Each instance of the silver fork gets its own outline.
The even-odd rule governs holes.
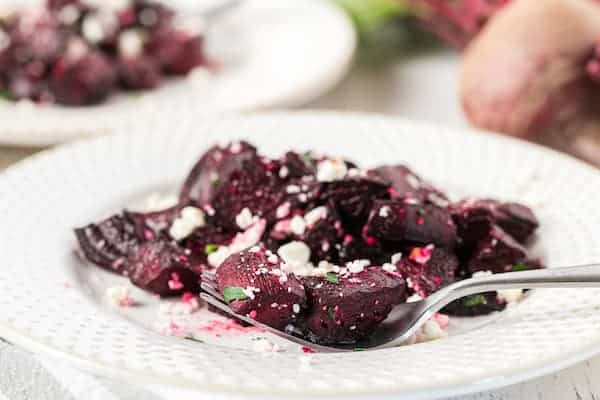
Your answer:
[[[508,289],[565,288],[594,287],[600,287],[600,264],[544,269],[506,273],[467,279],[452,284],[438,291],[421,301],[401,304],[395,307],[387,318],[372,336],[363,342],[351,345],[318,345],[301,338],[299,332],[283,332],[260,323],[248,317],[237,314],[229,307],[217,289],[213,274],[204,273],[201,286],[205,293],[200,294],[202,299],[235,318],[301,345],[309,347],[321,352],[331,352],[350,351],[358,349],[365,350],[379,349],[398,345],[410,339],[434,314],[453,301],[463,297],[487,292]]]

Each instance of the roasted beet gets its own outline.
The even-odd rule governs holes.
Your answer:
[[[127,58],[123,59],[118,62],[118,72],[120,85],[126,89],[137,90],[151,89],[160,85],[161,79],[160,70],[154,61],[147,57],[139,57],[135,58]]]
[[[230,174],[229,178],[220,188],[211,204],[216,213],[215,220],[228,229],[244,229],[246,224],[240,224],[240,217],[246,214],[247,218],[251,220],[255,217],[266,219],[268,224],[275,222],[277,218],[277,209],[286,201],[289,196],[278,175],[274,173],[270,163],[258,157],[254,157],[243,162],[241,168],[234,171]]]
[[[389,185],[389,191],[392,199],[414,198],[423,202],[430,202],[436,205],[445,206],[449,203],[447,198],[443,193],[426,182],[409,168],[403,165],[394,165],[390,166],[386,165],[367,171],[368,176],[379,180]]]
[[[284,273],[280,268],[281,264],[278,257],[266,252],[263,247],[257,247],[231,255],[225,260],[217,270],[217,281],[219,289],[229,303],[231,308],[240,314],[247,315],[258,321],[278,329],[284,329],[287,325],[295,322],[306,303],[306,295],[302,283],[293,275]]]
[[[218,190],[224,183],[228,181],[231,173],[236,170],[241,168],[243,162],[249,159],[256,157],[256,148],[248,143],[243,141],[233,143],[225,147],[215,146],[209,149],[192,168],[185,181],[180,193],[180,203],[185,204],[194,204],[198,206],[202,206],[210,204]]]
[[[146,50],[153,57],[166,73],[174,75],[182,75],[186,74],[193,69],[207,63],[202,48],[203,42],[201,37],[193,35],[183,30],[169,29],[164,29],[152,34],[146,45]]]
[[[164,239],[158,239],[140,245],[130,254],[127,264],[127,273],[132,283],[137,286],[152,293],[165,297],[176,296],[186,292],[197,293],[199,289],[199,276],[193,269],[187,252],[176,244]]]
[[[89,261],[103,268],[118,272],[123,272],[127,256],[142,240],[137,233],[135,224],[126,214],[113,216],[98,223],[75,229],[75,234],[84,257]]]
[[[135,226],[137,236],[145,241],[151,240],[162,236],[166,236],[169,228],[173,221],[177,216],[180,209],[179,209],[178,205],[164,210],[148,212],[143,212],[125,211],[124,214]]]
[[[339,180],[323,183],[322,191],[320,200],[334,204],[343,220],[345,225],[349,230],[360,229],[366,220],[374,200],[389,197],[388,192],[388,186],[372,179],[364,178],[348,178],[350,179]]]
[[[513,266],[527,259],[527,252],[525,248],[499,227],[493,226],[488,235],[478,243],[472,257],[468,263],[468,268],[471,273],[479,271],[491,271],[495,273],[509,272],[513,270]]]
[[[339,275],[337,282],[324,278],[306,278],[305,282],[309,305],[309,309],[306,319],[306,326],[310,333],[311,340],[320,343],[353,343],[369,337],[387,316],[394,305],[398,304],[405,300],[406,295],[405,284],[402,279],[387,274],[378,267],[371,267],[362,272],[344,277]]]
[[[341,264],[360,259],[368,259],[375,265],[380,265],[384,263],[389,262],[390,254],[398,251],[398,249],[394,250],[387,249],[380,241],[374,240],[371,238],[365,238],[361,235],[357,235],[345,234],[342,243],[337,246],[339,248],[338,257]]]
[[[73,106],[95,104],[101,102],[107,97],[116,81],[116,75],[110,61],[98,51],[89,51],[78,59],[74,61],[64,57],[55,64],[51,74],[50,87],[58,103]]]
[[[408,242],[420,244],[432,244],[452,248],[456,242],[456,227],[448,210],[428,203],[421,203],[410,198],[410,200],[379,200],[374,203],[364,234],[368,237],[372,237],[381,240],[396,242]]]
[[[424,298],[443,287],[453,283],[455,279],[455,273],[459,265],[457,257],[449,251],[443,248],[434,247],[430,245],[423,247],[415,247],[396,264],[397,271],[406,281],[409,288],[415,293]]]
[[[503,203],[495,200],[487,199],[466,199],[452,206],[452,215],[457,227],[459,236],[466,246],[471,246],[488,234],[492,224],[497,224],[507,233],[521,243],[525,242],[534,232],[537,228],[539,224],[537,219],[531,210],[526,206],[516,203]]]
[[[280,166],[279,174],[281,178],[301,178],[305,176],[313,176],[316,172],[314,161],[308,156],[297,153],[298,152],[288,151],[280,160]]]
[[[208,225],[197,229],[188,237],[181,242],[181,246],[190,250],[194,263],[193,263],[200,271],[209,267],[207,256],[213,252],[217,251],[218,247],[229,244],[235,235],[231,232],[227,232],[221,227]]]
[[[306,243],[311,251],[311,261],[316,265],[323,260],[335,262],[338,261],[336,244],[342,241],[344,234],[341,221],[335,210],[331,207],[321,206],[308,211],[304,216],[305,226],[304,233],[300,235],[300,240]]]

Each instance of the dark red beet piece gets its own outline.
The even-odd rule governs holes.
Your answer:
[[[260,322],[279,329],[284,329],[287,325],[295,322],[306,303],[306,295],[303,284],[293,274],[287,275],[280,270],[280,261],[268,256],[264,248],[258,247],[232,255],[224,261],[217,270],[217,281],[220,292],[226,294],[226,291],[234,290],[238,292],[245,290],[252,292],[252,295],[248,294],[242,299],[230,300],[230,307],[239,314],[247,315]]]
[[[85,259],[99,266],[112,271],[119,272],[123,272],[127,255],[142,241],[137,233],[135,223],[126,215],[114,215],[107,219],[97,223],[88,225],[74,230],[81,250]]]
[[[281,168],[285,167],[285,169],[279,174],[281,178],[301,178],[305,176],[313,176],[316,172],[314,161],[309,157],[289,150],[280,160]]]
[[[466,199],[452,206],[452,212],[453,218],[457,225],[460,239],[468,246],[472,245],[487,234],[490,229],[492,224],[497,224],[520,243],[524,243],[535,231],[540,224],[531,210],[526,206],[516,203],[503,203],[495,200],[487,199]]]
[[[183,30],[169,29],[162,29],[151,35],[146,45],[146,50],[158,63],[162,68],[165,73],[176,75],[184,75],[196,67],[206,64],[206,60],[202,48],[203,42],[202,38],[191,34]]]
[[[383,166],[367,171],[368,176],[381,180],[390,186],[390,195],[392,199],[414,198],[423,202],[429,202],[436,205],[444,207],[449,204],[447,197],[440,191],[424,180],[409,168],[403,165],[393,165],[391,166]]]
[[[214,196],[222,185],[229,180],[230,174],[241,167],[244,161],[256,157],[257,153],[255,147],[246,142],[242,141],[231,144],[224,148],[219,146],[215,146],[209,149],[192,168],[185,181],[179,196],[181,204],[194,204],[201,207],[212,202]]]
[[[493,271],[494,273],[511,272],[514,265],[526,260],[527,258],[527,250],[499,227],[493,226],[488,235],[478,243],[472,257],[468,263],[468,270],[472,273],[479,271]]]
[[[451,248],[455,245],[457,236],[456,227],[448,210],[428,203],[419,203],[414,201],[390,200],[379,200],[374,203],[364,232],[366,236],[382,240],[396,242],[407,242],[423,244],[428,244],[432,243],[436,245]]]
[[[459,265],[457,257],[449,251],[443,248],[439,248],[430,246],[414,248],[396,264],[398,273],[405,279],[409,288],[415,293],[424,298],[443,287],[453,283],[455,279],[455,273]]]
[[[147,57],[140,57],[136,58],[127,58],[118,61],[118,72],[120,85],[125,89],[140,90],[152,89],[160,85],[161,81],[160,69],[153,60]]]
[[[182,241],[181,246],[190,250],[194,269],[200,271],[207,269],[209,266],[207,257],[210,252],[215,251],[218,246],[229,244],[235,235],[231,232],[228,232],[218,226],[207,225],[197,229],[188,237]]]
[[[364,178],[355,178],[323,183],[320,200],[324,202],[332,202],[336,207],[345,224],[350,228],[362,227],[368,216],[369,211],[375,199],[379,199],[388,198],[388,186],[375,180]]]
[[[134,223],[138,237],[145,241],[152,240],[161,236],[165,237],[169,234],[167,232],[173,221],[177,216],[179,212],[179,206],[175,206],[164,210],[148,212],[143,212],[125,211],[124,213],[127,218]]]
[[[189,257],[185,250],[174,243],[164,239],[158,239],[141,244],[131,254],[127,263],[127,272],[130,279],[133,284],[145,290],[163,297],[177,296],[185,292],[197,293],[199,289],[199,276],[192,268]]]
[[[397,250],[390,252],[382,245],[382,242],[374,240],[367,240],[360,235],[353,236],[349,234],[345,234],[342,242],[339,248],[339,260],[342,264],[356,260],[363,259],[368,259],[375,265],[382,265],[382,264],[390,261],[391,254],[397,252]]]
[[[59,10],[68,5],[77,5],[81,2],[78,0],[46,0],[46,5],[47,9],[54,11]]]
[[[116,75],[113,67],[108,59],[98,51],[90,51],[77,60],[71,61],[64,57],[55,64],[51,74],[50,85],[52,92],[59,103],[70,106],[87,105],[96,104],[103,101],[108,95],[112,89],[116,81]]]
[[[312,225],[307,225],[304,234],[300,236],[299,240],[304,241],[311,251],[311,260],[315,265],[324,260],[334,262],[338,262],[338,250],[335,245],[343,240],[344,234],[341,221],[335,210],[331,207],[326,207],[326,217],[318,220]]]
[[[232,172],[229,178],[219,190],[211,204],[216,212],[215,219],[227,229],[240,230],[235,217],[246,208],[255,216],[266,219],[268,225],[277,221],[276,212],[277,208],[285,202],[289,196],[279,177],[270,166],[270,162],[266,162],[260,158],[256,157],[243,162],[241,168]]]
[[[393,306],[404,301],[406,297],[406,290],[404,281],[400,278],[389,275],[377,267],[371,267],[362,272],[345,277],[339,276],[337,284],[325,278],[305,278],[305,284],[309,301],[309,310],[305,321],[311,340],[322,344],[335,343],[353,343],[369,337],[383,320],[387,317]]]

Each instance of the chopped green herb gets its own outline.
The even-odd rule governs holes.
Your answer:
[[[218,250],[219,246],[215,244],[207,244],[205,247],[205,252],[207,255],[215,252]]]
[[[248,298],[248,297],[245,293],[243,288],[239,287],[229,286],[224,288],[223,292],[223,296],[226,302],[229,303],[235,300],[244,300]]]
[[[353,351],[356,352],[366,351],[366,349],[364,348],[354,348]]]
[[[530,270],[529,266],[523,263],[518,263],[514,265],[513,264],[512,271],[514,272]]]
[[[332,307],[328,307],[328,313],[329,317],[333,320],[335,319],[334,315],[334,311]]]
[[[211,182],[212,185],[217,186],[220,184],[220,179],[218,178],[214,179],[212,179]]]
[[[480,295],[475,295],[467,297],[463,300],[463,305],[467,307],[473,307],[479,305],[483,305],[487,304],[487,301],[484,295],[478,294]]]
[[[327,272],[326,275],[327,280],[333,283],[339,283],[338,276],[333,272]]]

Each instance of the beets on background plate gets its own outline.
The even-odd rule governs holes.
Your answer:
[[[193,69],[207,64],[201,36],[175,26],[174,11],[159,2],[147,0],[131,0],[120,9],[98,8],[79,0],[48,0],[45,7],[26,9],[5,18],[0,23],[0,88],[8,99],[28,99],[41,103],[55,103],[67,106],[83,106],[101,103],[116,90],[146,90],[158,87],[162,81],[163,75],[185,75]]]
[[[201,156],[184,181],[176,205],[164,210],[148,212],[125,212],[75,231],[83,254],[90,261],[110,270],[127,275],[133,284],[163,297],[178,295],[185,291],[198,293],[201,274],[206,271],[215,272],[217,288],[234,311],[279,329],[291,328],[317,343],[355,343],[367,338],[374,332],[395,305],[416,298],[423,298],[456,281],[479,274],[498,273],[539,267],[539,261],[532,261],[525,246],[539,225],[534,213],[524,205],[487,199],[466,199],[452,204],[448,196],[404,166],[383,166],[363,172],[355,163],[343,159],[292,152],[273,159],[260,155],[255,147],[246,142],[236,142],[223,146],[213,146]],[[457,300],[443,311],[456,315],[478,315],[503,309],[506,304],[493,292]]]

